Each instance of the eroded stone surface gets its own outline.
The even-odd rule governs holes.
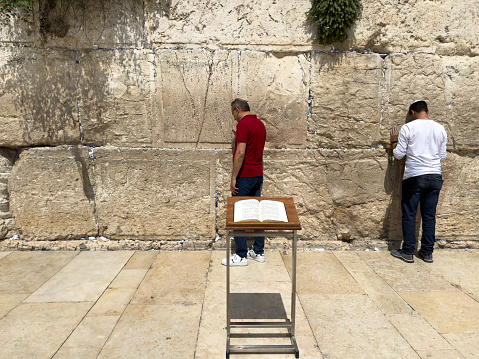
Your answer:
[[[11,214],[9,202],[8,181],[16,154],[16,151],[8,149],[0,148],[0,239],[6,238],[9,236],[14,234],[14,221]]]
[[[54,148],[40,148],[25,150],[15,164],[9,181],[10,209],[15,219],[18,234],[25,240],[47,240],[79,238],[97,234],[97,227],[95,222],[94,205],[95,197],[93,185],[93,175],[87,148],[73,147],[58,147]]]

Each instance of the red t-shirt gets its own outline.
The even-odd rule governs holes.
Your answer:
[[[246,143],[246,152],[242,167],[239,172],[238,177],[255,177],[263,175],[263,168],[262,164],[263,160],[263,153],[266,136],[266,130],[263,122],[256,117],[256,115],[247,115],[240,120],[237,125],[235,143],[235,149],[233,155],[233,160],[236,152],[238,142]]]

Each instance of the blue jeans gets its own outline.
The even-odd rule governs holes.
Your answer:
[[[422,220],[422,227],[421,250],[423,254],[432,254],[435,241],[436,210],[439,194],[443,184],[443,180],[441,174],[426,174],[406,179],[402,183],[402,199],[401,203],[402,213],[402,219],[403,241],[402,249],[405,254],[414,254],[416,245],[416,220],[418,205],[420,203],[420,208]]]
[[[237,178],[236,187],[238,188],[238,192],[235,196],[246,196],[261,197],[261,188],[263,181],[263,176],[259,176],[257,177],[241,177]],[[243,258],[247,257],[247,253],[248,249],[247,246],[246,237],[235,237],[236,254]],[[264,254],[264,237],[255,237],[253,249],[256,254]]]

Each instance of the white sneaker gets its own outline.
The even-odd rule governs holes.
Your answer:
[[[262,262],[261,263],[265,262],[265,258],[264,254],[256,254],[252,248],[247,254],[247,258],[250,258],[258,262]]]
[[[239,256],[236,254],[235,254],[230,257],[230,263],[229,261],[230,266],[246,266],[248,265],[248,261],[247,258],[243,258]],[[221,261],[222,265],[226,266],[227,264],[227,258],[226,258]]]

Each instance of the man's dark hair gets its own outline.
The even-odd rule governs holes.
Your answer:
[[[412,114],[411,111],[414,111],[418,113],[421,112],[425,111],[427,114],[428,110],[427,104],[425,101],[419,100],[421,101],[416,101],[411,104],[409,108],[409,114]]]
[[[238,99],[233,100],[231,104],[231,108],[234,109],[237,107],[243,112],[250,112],[250,108],[248,102],[245,100],[237,98]]]

